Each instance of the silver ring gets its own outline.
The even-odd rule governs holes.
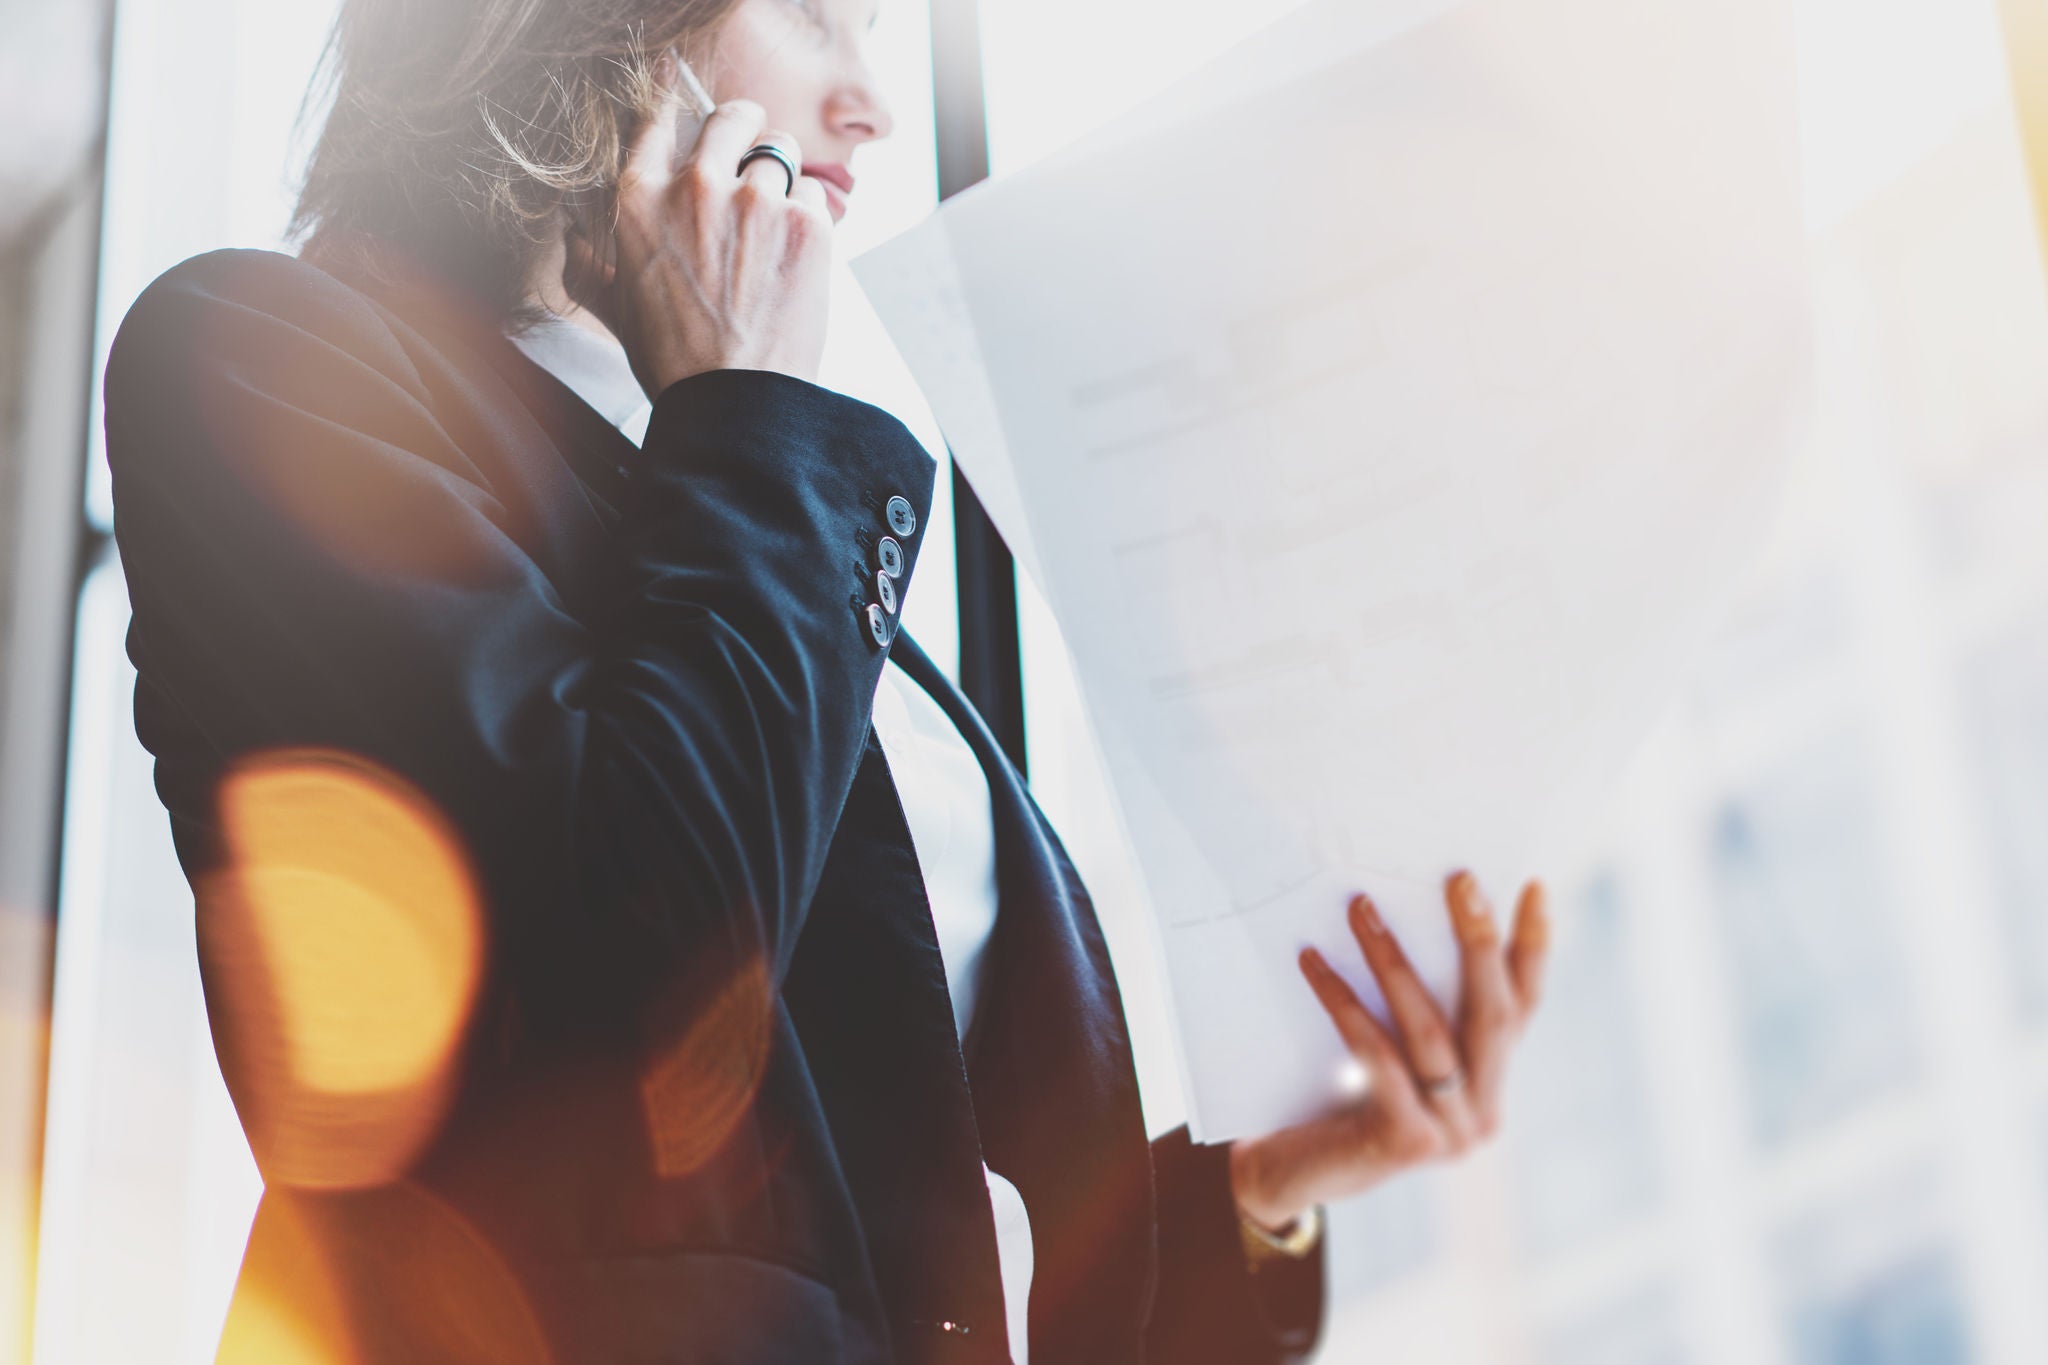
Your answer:
[[[1448,1074],[1440,1078],[1422,1080],[1422,1088],[1425,1094],[1432,1099],[1440,1099],[1456,1093],[1464,1088],[1466,1077],[1461,1067],[1454,1067]]]
[[[758,157],[772,157],[781,165],[787,174],[786,194],[793,191],[794,184],[800,173],[797,165],[789,154],[776,144],[764,142],[753,145],[740,159],[736,173],[743,176],[749,163]]]

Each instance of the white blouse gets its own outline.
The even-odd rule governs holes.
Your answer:
[[[958,1036],[965,1041],[973,1021],[986,947],[994,929],[998,904],[990,788],[976,755],[940,705],[892,660],[885,666],[873,705],[873,724],[902,803],[935,926]],[[653,407],[632,372],[624,348],[609,336],[565,319],[552,317],[510,339],[525,355],[554,375],[636,444],[643,441]],[[1016,1365],[1027,1365],[1026,1324],[1034,1253],[1028,1215],[1015,1186],[984,1166],[995,1223],[1011,1353]]]

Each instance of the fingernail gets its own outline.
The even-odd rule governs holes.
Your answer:
[[[1475,880],[1469,872],[1460,870],[1448,878],[1446,899],[1462,933],[1469,936],[1485,933],[1493,928],[1490,908],[1480,893]]]
[[[1303,948],[1298,957],[1298,965],[1305,974],[1313,976],[1328,971],[1327,965],[1314,947]]]
[[[1361,893],[1353,897],[1350,908],[1355,923],[1362,926],[1368,932],[1377,936],[1385,935],[1387,929],[1380,917],[1376,907],[1369,897]]]

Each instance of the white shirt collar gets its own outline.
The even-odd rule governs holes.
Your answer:
[[[509,339],[530,359],[552,374],[637,445],[643,441],[652,405],[634,373],[622,344],[563,317],[551,315]]]

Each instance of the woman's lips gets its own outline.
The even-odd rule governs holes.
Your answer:
[[[849,197],[854,183],[851,173],[842,165],[833,163],[806,164],[803,168],[803,174],[816,178],[824,187],[830,212],[835,222],[842,218],[846,211]]]

